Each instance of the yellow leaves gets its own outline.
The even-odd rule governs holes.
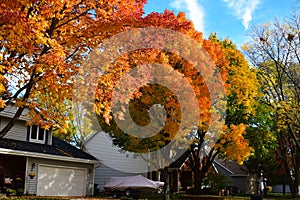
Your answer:
[[[203,34],[194,30],[191,21],[187,20],[185,14],[180,12],[177,16],[172,12],[166,11],[162,14],[154,13],[142,18],[144,0],[136,1],[129,0],[125,1],[114,0],[106,1],[81,1],[77,0],[45,1],[36,2],[27,0],[18,1],[20,5],[12,4],[7,1],[1,5],[0,12],[5,20],[4,25],[0,27],[0,38],[5,38],[6,42],[3,47],[7,52],[1,53],[0,61],[4,60],[5,66],[13,66],[8,69],[16,78],[20,75],[15,71],[22,71],[24,79],[18,83],[19,88],[30,79],[33,72],[35,77],[32,91],[29,98],[19,104],[29,106],[32,118],[31,123],[41,124],[45,127],[49,127],[54,120],[61,125],[59,134],[68,134],[71,128],[68,123],[71,119],[65,118],[69,111],[65,102],[72,99],[73,85],[73,80],[85,60],[86,54],[105,39],[128,28],[141,27],[157,27],[168,28],[182,33],[194,39],[199,45],[204,47],[218,67],[224,82],[228,80],[229,84],[223,84],[232,92],[236,93],[237,101],[250,109],[255,93],[255,77],[250,70],[246,70],[248,65],[240,52],[234,48],[225,48],[219,43],[213,40],[203,40]],[[151,63],[164,64],[177,69],[193,88],[200,106],[201,129],[207,130],[212,112],[218,112],[211,110],[211,101],[207,87],[192,63],[188,63],[177,55],[157,49],[134,50],[127,54],[123,54],[110,65],[105,67],[107,73],[97,80],[93,77],[84,77],[84,83],[95,82],[98,86],[95,97],[87,97],[96,99],[92,111],[104,118],[105,124],[110,124],[112,119],[112,93],[117,87],[116,83],[130,70],[137,66]],[[157,102],[152,99],[165,95],[164,106],[169,110],[168,117],[164,132],[156,136],[147,144],[157,142],[158,146],[165,145],[165,141],[172,139],[177,132],[181,118],[180,107],[175,97],[167,90],[163,95],[147,90],[149,95],[142,96],[142,92],[136,92],[130,98],[121,94],[130,90],[126,88],[118,96],[117,101],[128,102],[135,98],[140,99],[143,104],[149,106]],[[244,138],[245,125],[232,125],[224,134],[220,144],[223,149],[229,157],[240,161],[248,157],[250,150],[248,143]],[[130,76],[127,81],[132,87],[146,84]],[[149,70],[140,74],[140,78],[144,80],[153,80],[153,76]],[[139,139],[130,138],[133,150],[137,150],[136,146],[143,145]],[[6,93],[5,82],[1,80],[0,93]],[[182,96],[185,100],[190,98],[191,94],[183,91]],[[116,112],[117,118],[124,119],[124,112]],[[42,109],[41,113],[34,112],[36,107]],[[0,67],[0,71],[4,73],[8,68]],[[218,107],[224,107],[224,102],[218,102]],[[13,51],[17,52],[14,57],[9,54]],[[163,90],[157,88],[154,92],[162,92]],[[4,101],[0,102],[0,107],[5,106]],[[27,16],[29,9],[34,10]],[[79,99],[83,102],[91,99]],[[24,55],[20,60],[17,55]],[[177,85],[177,78],[172,80]],[[90,92],[83,88],[83,92]],[[233,71],[232,77],[228,74]],[[24,12],[19,8],[24,7]],[[76,98],[81,98],[80,93]],[[187,129],[184,134],[189,134]],[[209,74],[207,71],[202,74]],[[91,10],[95,11],[87,14]],[[191,51],[187,47],[186,51]],[[124,133],[116,132],[120,135]]]
[[[61,128],[59,132],[60,134],[65,135],[67,134],[67,129],[63,128]]]
[[[275,102],[273,103],[274,107],[274,111],[277,113],[278,119],[276,123],[277,123],[277,132],[289,130],[288,129],[288,125],[290,125],[294,123],[298,123],[296,120],[295,122],[293,118],[297,118],[299,111],[299,107],[297,107],[297,103],[293,102],[293,100],[288,100],[286,101],[281,101]]]
[[[92,49],[108,37],[123,30],[124,23],[132,24],[141,19],[143,12],[143,6],[146,2],[144,0],[134,1],[129,0],[125,1],[109,0],[101,1],[93,0],[89,1],[71,0],[51,0],[47,1],[17,0],[15,1],[2,1],[0,5],[0,40],[5,42],[1,43],[2,49],[0,56],[0,71],[2,75],[0,77],[0,94],[6,93],[10,98],[23,87],[29,80],[33,80],[31,91],[29,98],[23,101],[17,98],[11,100],[13,101],[17,100],[17,104],[21,106],[27,105],[30,109],[31,123],[41,124],[46,127],[53,124],[54,120],[59,124],[63,124],[67,120],[63,118],[69,110],[66,107],[66,101],[72,99],[73,85],[73,80],[86,56],[88,49]],[[104,102],[94,111],[104,111],[108,124],[111,117],[107,114],[111,112],[108,101]],[[115,71],[113,74],[121,73],[126,73],[125,67],[130,68],[125,62],[119,62],[117,67],[119,71]],[[116,80],[114,76],[109,76],[107,83],[113,85]],[[64,126],[60,131],[65,134],[69,127]],[[38,113],[34,110],[37,106],[43,113]],[[9,94],[7,90],[13,87],[12,94]],[[2,99],[0,104],[1,108],[5,105]],[[12,77],[17,77],[20,79],[16,80]],[[110,86],[111,91],[114,87]],[[109,97],[104,98],[106,101]]]
[[[226,57],[230,62],[230,63],[227,69],[229,75],[227,81],[229,85],[228,89],[231,95],[235,97],[232,100],[232,106],[243,107],[243,111],[245,114],[245,120],[250,114],[255,116],[255,109],[257,105],[256,99],[262,94],[259,91],[259,84],[256,75],[256,71],[250,68],[250,66],[246,59],[243,55],[230,40],[225,40],[221,42],[223,51],[226,55]],[[243,49],[251,48],[245,45]]]
[[[36,70],[37,73],[42,73],[43,71],[44,70],[40,67],[37,67]]]
[[[249,44],[243,44],[242,46],[242,50],[247,51],[248,51],[253,48],[253,46]]]
[[[244,138],[246,131],[247,126],[245,124],[233,125],[233,124],[229,126],[231,127],[227,127],[225,133],[220,140],[219,144],[215,147],[220,148],[220,149],[226,156],[227,159],[235,160],[240,164],[242,164],[244,160],[246,160],[251,154],[254,151],[252,147],[249,146],[249,144],[248,140]]]
[[[6,106],[5,102],[1,99],[0,100],[0,109],[4,109]]]
[[[5,91],[6,93],[6,90],[3,84],[1,82],[0,84],[0,94],[4,93]]]
[[[213,112],[218,112],[211,109],[211,101],[208,89],[203,79],[198,73],[193,65],[194,63],[188,63],[183,59],[176,55],[172,55],[172,53],[150,49],[131,52],[108,67],[107,73],[101,77],[99,84],[101,88],[97,94],[97,111],[108,125],[111,116],[110,109],[106,109],[106,107],[110,107],[111,95],[114,88],[117,87],[115,83],[130,69],[146,63],[153,63],[166,64],[174,68],[185,77],[187,82],[193,87],[195,93],[191,94],[187,92],[180,94],[184,99],[188,99],[196,93],[196,96],[199,103],[200,115],[201,120],[200,125],[206,131],[210,121],[212,111]],[[216,42],[209,40],[203,41],[202,34],[195,31],[189,24],[184,15],[180,14],[176,17],[171,13],[166,12],[162,15],[156,14],[155,13],[145,18],[142,22],[146,21],[146,25],[149,24],[156,27],[170,27],[175,30],[181,29],[179,31],[187,34],[187,35],[197,39],[197,42],[205,48],[218,66],[224,82],[228,79],[228,69],[230,63],[222,49],[222,46]],[[158,136],[151,139],[146,145],[140,144],[143,148],[153,141],[157,144],[157,137],[161,136],[158,140],[161,142],[172,139],[177,132],[181,120],[180,107],[176,102],[169,100],[163,105],[170,109],[167,122],[164,127],[164,132],[159,132]],[[140,96],[142,104],[148,105],[158,96],[164,97],[164,95],[159,95],[150,91],[148,95]],[[211,69],[204,69],[203,74],[213,76],[214,74],[210,73]],[[137,81],[135,80],[127,79],[130,86],[136,85]],[[129,141],[138,145],[138,142],[132,138],[128,138]],[[122,113],[116,113],[117,117],[123,118]],[[117,138],[122,136],[122,133],[118,133],[115,137]],[[123,96],[121,94],[117,100],[123,100]],[[225,107],[219,101],[218,107]],[[171,94],[167,99],[175,99]],[[180,82],[173,78],[172,81],[175,83]],[[179,26],[185,22],[185,26]],[[148,73],[144,75],[148,78]],[[199,57],[203,55],[195,55]],[[229,87],[229,85],[225,85],[225,87]],[[178,124],[175,123],[177,120]]]

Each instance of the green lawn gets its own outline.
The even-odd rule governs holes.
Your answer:
[[[292,199],[290,195],[285,195],[276,193],[276,194],[274,193],[270,193],[272,194],[267,195],[269,196],[263,197],[263,200],[277,200]],[[246,197],[229,197],[225,200],[250,200],[250,196]],[[295,199],[296,200],[300,200],[300,196],[299,198]]]
[[[170,195],[170,200],[251,200],[250,196],[245,196],[223,197],[207,195],[191,195],[181,194],[178,194],[174,195]],[[2,200],[53,200],[66,200],[69,198],[62,198],[64,197],[59,198],[47,197],[49,198],[44,197],[24,196],[22,197],[18,197],[0,198]],[[275,194],[271,193],[266,197],[263,198],[263,200],[278,200],[291,199],[291,196],[289,195]],[[91,198],[83,198],[81,199],[92,200],[102,200],[109,199],[111,200],[112,198],[111,196],[101,195],[100,196]],[[155,200],[166,199],[164,198],[166,197],[157,195],[158,196],[156,196],[141,198],[139,199],[150,200]],[[125,195],[124,197],[120,197],[121,200],[129,200],[134,198],[125,198]],[[296,199],[296,200],[300,200],[300,197]]]
[[[199,195],[191,195],[177,194],[179,195],[174,195],[170,196],[170,200],[203,200],[201,199],[206,200],[251,200],[250,195],[244,196],[240,196],[222,197],[217,196]],[[277,200],[292,199],[290,195],[275,194],[273,193],[265,197],[263,197],[263,200]],[[160,197],[148,198],[146,199],[163,199],[161,195]],[[300,197],[296,199],[296,200],[300,200]]]

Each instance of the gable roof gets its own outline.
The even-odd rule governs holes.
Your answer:
[[[62,160],[78,162],[93,163],[95,164],[99,162],[95,157],[79,149],[56,137],[52,137],[52,145],[49,145],[29,142],[10,139],[4,138],[0,138],[0,153],[14,154],[28,156],[45,158]]]
[[[4,109],[0,111],[0,116],[8,117],[9,118],[13,118],[18,109],[19,108],[13,105],[7,105]],[[28,109],[24,109],[20,117],[19,116],[19,120],[21,120],[25,121],[29,119],[29,118],[25,116],[29,113],[29,110]]]
[[[213,166],[215,169],[215,165],[217,165],[223,168],[231,174],[231,176],[246,176],[249,172],[245,165],[239,165],[237,162],[229,160],[225,160],[217,158],[215,158],[213,162]],[[185,151],[182,155],[173,162],[170,164],[170,168],[176,168],[180,169],[189,158],[189,151]]]
[[[214,163],[227,170],[231,175],[232,176],[246,176],[249,172],[249,171],[245,165],[240,165],[235,161],[229,160],[217,159],[219,158],[215,159]]]
[[[188,159],[188,155],[189,153],[190,152],[186,151],[185,152],[181,154],[182,155],[178,157],[180,158],[178,158],[173,162],[170,164],[170,168],[176,168],[180,169],[183,165]]]

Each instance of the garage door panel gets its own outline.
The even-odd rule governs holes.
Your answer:
[[[41,166],[40,165],[38,175],[38,186],[37,195],[44,196],[85,196],[85,170],[83,169],[64,168]]]

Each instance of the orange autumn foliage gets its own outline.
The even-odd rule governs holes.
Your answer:
[[[131,110],[130,116],[126,116],[121,110],[116,114],[112,109],[112,97],[119,80],[137,66],[144,65],[149,68],[149,74],[139,74],[142,76],[152,79],[151,66],[147,66],[148,63],[162,64],[172,68],[184,76],[192,87],[198,102],[200,114],[199,119],[198,128],[206,132],[210,124],[213,110],[211,105],[212,101],[205,81],[193,64],[188,62],[178,55],[171,52],[158,49],[140,49],[125,54],[120,57],[111,65],[100,79],[98,85],[96,96],[96,104],[95,109],[102,121],[102,125],[109,124],[105,129],[117,142],[115,143],[124,149],[135,152],[143,152],[154,151],[169,143],[176,136],[179,126],[181,118],[180,109],[180,105],[175,94],[163,87],[159,87],[156,85],[145,85],[129,97],[119,95],[115,103],[126,101],[129,105]],[[239,51],[233,49],[229,50],[224,48],[219,42],[211,38],[207,39],[202,39],[202,33],[196,31],[190,21],[186,19],[183,13],[179,13],[176,17],[173,12],[165,11],[165,14],[153,13],[141,20],[139,27],[154,27],[167,28],[178,31],[193,39],[206,50],[218,69],[223,81],[223,86],[228,96],[233,92],[238,92],[238,102],[247,106],[249,102],[252,102],[255,95],[255,76],[249,70],[249,66],[243,58]],[[138,138],[130,135],[129,132],[122,131],[115,122],[115,118],[123,120],[132,117],[135,123],[141,126],[145,126],[151,122],[148,112],[149,108],[155,104],[163,104],[168,116],[162,130],[154,136],[150,138]],[[240,163],[244,160],[249,157],[252,150],[248,142],[244,137],[246,130],[245,125],[241,124],[236,126],[232,125],[227,128],[220,135],[223,139],[224,143],[220,143],[214,147],[225,152],[229,159],[235,159]],[[253,98],[246,102],[247,97],[238,91],[248,91],[246,87],[242,81],[238,82],[238,76],[244,76],[246,81],[253,82],[253,86],[249,90]],[[136,84],[135,88],[146,83],[138,82],[134,82],[134,78],[131,79],[127,77],[127,81],[132,85]],[[187,135],[192,131],[192,127],[188,127],[185,133]],[[181,94],[186,95],[186,99],[190,98],[191,93]],[[229,74],[228,71],[235,72],[236,75]],[[236,63],[232,61],[237,54]],[[237,149],[241,149],[241,154],[237,153]],[[176,84],[177,78],[172,81]],[[161,74],[165,73],[162,68]],[[248,73],[247,77],[242,74]],[[180,87],[185,88],[181,84]]]
[[[41,124],[43,127],[48,128],[53,125],[54,120],[58,123],[63,124],[66,116],[68,116],[68,110],[62,106],[66,100],[71,100],[72,94],[73,80],[80,66],[84,61],[88,52],[103,40],[116,33],[123,31],[126,23],[132,24],[143,15],[143,5],[147,2],[144,0],[126,0],[122,1],[112,0],[93,0],[89,1],[67,0],[58,1],[50,0],[17,0],[13,1],[2,1],[0,4],[0,95],[1,93],[0,106],[2,109],[7,105],[12,103],[20,107],[14,118],[19,118],[21,111],[25,108],[30,108],[30,123]],[[11,127],[12,123],[1,131],[0,137],[3,137]],[[37,113],[33,108],[38,107],[42,112]]]
[[[163,28],[172,30],[193,39],[197,44],[205,49],[217,67],[224,83],[226,94],[229,95],[233,88],[243,87],[243,82],[233,81],[226,83],[230,78],[228,71],[231,66],[227,54],[221,44],[211,39],[203,39],[202,33],[195,30],[191,21],[187,20],[184,13],[175,14],[169,11],[162,13],[151,13],[143,18],[143,5],[147,2],[143,0],[127,0],[123,1],[111,0],[92,0],[88,1],[66,0],[59,1],[49,0],[17,0],[0,3],[0,96],[0,107],[3,108],[7,105],[12,103],[20,107],[20,111],[25,108],[30,108],[30,119],[29,124],[39,124],[46,128],[52,127],[54,122],[60,124],[62,128],[71,117],[70,111],[65,102],[74,99],[73,93],[74,79],[80,69],[89,57],[89,53],[105,40],[118,33],[139,28]],[[207,130],[210,123],[213,110],[211,108],[212,100],[203,77],[199,75],[198,70],[190,63],[175,53],[163,50],[159,49],[138,49],[121,55],[108,66],[104,66],[106,73],[99,79],[95,99],[94,112],[105,120],[107,124],[112,122],[114,113],[120,120],[125,116],[123,112],[112,113],[112,96],[118,81],[138,65],[146,65],[152,63],[161,64],[174,69],[182,75],[192,87],[198,102],[200,114],[199,129]],[[176,95],[166,88],[160,88],[155,86],[142,88],[130,97],[120,95],[118,101],[128,101],[133,110],[132,114],[140,125],[149,124],[149,117],[145,116],[146,108],[139,109],[133,105],[142,103],[148,109],[152,104],[161,103],[169,109],[163,134],[157,134],[148,142],[131,137],[124,148],[144,151],[149,149],[149,143],[156,143],[155,149],[164,145],[175,137],[181,119],[180,108]],[[144,83],[128,76],[126,80],[134,87]],[[150,73],[140,73],[141,80],[154,78]],[[246,148],[239,138],[233,137],[240,145],[235,148]],[[115,129],[113,134],[117,137],[123,135],[123,131]],[[236,96],[244,102],[246,93],[241,93]],[[190,99],[191,93],[182,93],[184,99]],[[4,136],[8,130],[4,129],[0,132],[0,137]],[[192,128],[188,126],[185,134],[189,134]],[[161,94],[167,99],[158,99]],[[40,112],[36,112],[35,107],[40,108]],[[179,79],[169,80],[176,83]],[[161,73],[167,73],[163,68]]]

